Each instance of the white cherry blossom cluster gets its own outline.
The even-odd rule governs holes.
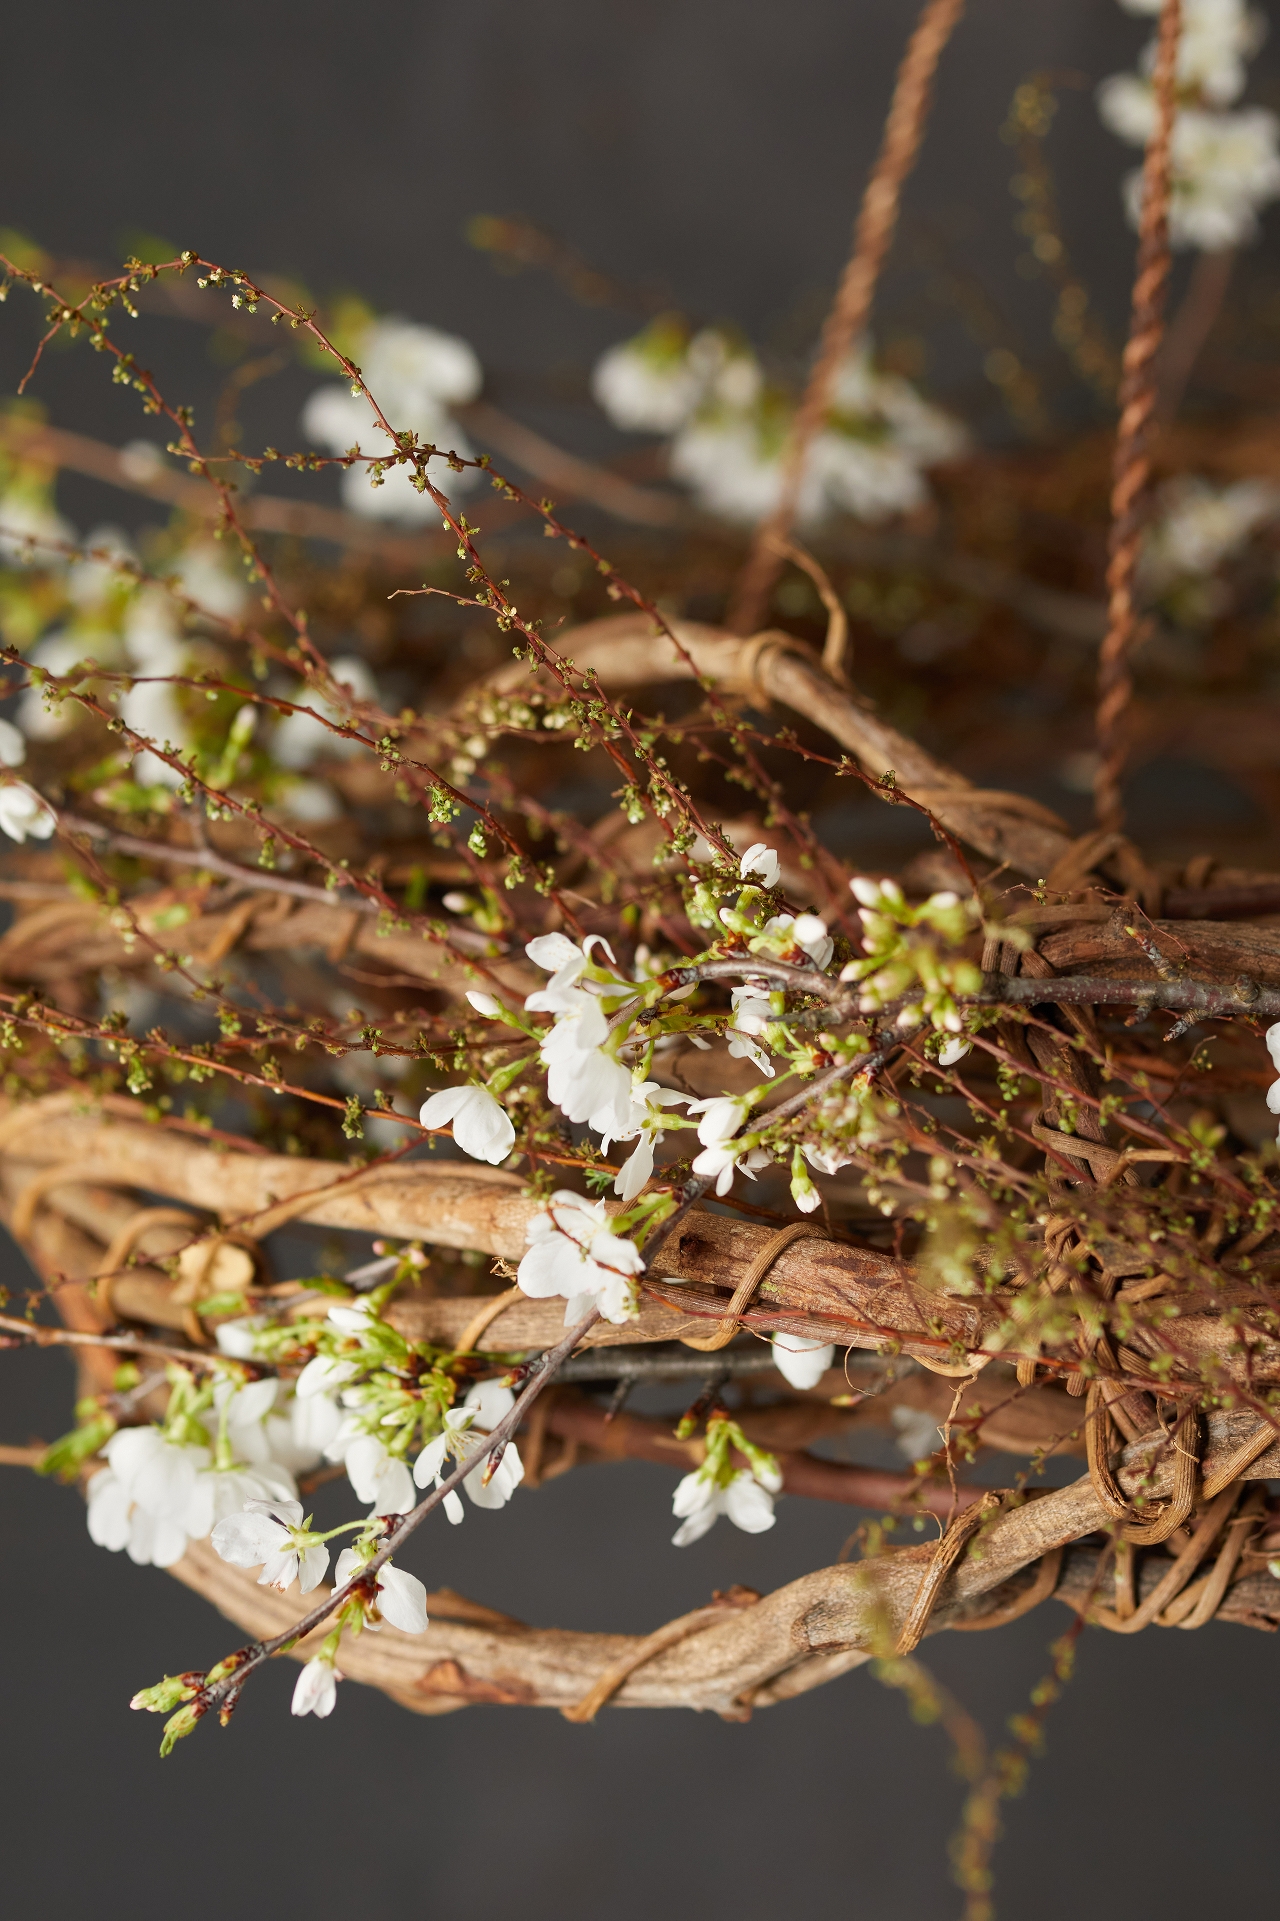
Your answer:
[[[836,1140],[769,1145],[766,1113],[758,1126],[747,1125],[784,1060],[789,1074],[801,1076],[868,1051],[865,1035],[802,1032],[787,1014],[787,994],[754,964],[776,962],[826,976],[835,959],[835,941],[820,915],[773,912],[781,871],[777,851],[757,841],[740,856],[737,899],[726,899],[725,877],[698,879],[690,890],[689,917],[745,950],[741,979],[730,987],[731,1017],[690,1013],[674,1004],[694,989],[681,985],[668,996],[659,973],[628,980],[618,972],[612,950],[596,935],[578,944],[562,934],[540,935],[525,952],[552,977],[517,1009],[478,989],[467,995],[477,1014],[518,1029],[535,1042],[549,1101],[571,1122],[599,1134],[603,1153],[615,1142],[636,1143],[612,1183],[624,1209],[667,1204],[645,1194],[665,1130],[696,1127],[699,1147],[692,1171],[725,1197],[739,1174],[751,1178],[783,1152],[791,1159],[791,1194],[800,1211],[812,1212],[821,1200],[808,1169],[831,1175],[850,1160]],[[894,882],[852,881],[860,905],[865,958],[847,963],[839,979],[860,984],[860,1012],[877,1015],[892,1004],[898,1026],[930,1028],[929,1051],[945,1068],[970,1051],[957,1001],[981,988],[981,971],[959,950],[978,925],[975,908],[945,891],[911,907]],[[529,1293],[564,1295],[570,1322],[595,1303],[611,1321],[635,1312],[635,1278],[644,1263],[629,1235],[642,1217],[609,1220],[600,1203],[561,1191],[535,1219],[520,1281]],[[464,1153],[497,1164],[511,1151],[517,1135],[501,1096],[528,1060],[497,1070],[487,1081],[437,1091],[421,1108],[423,1126],[450,1129]],[[649,1078],[655,1054],[670,1034],[708,1044],[697,1028],[706,1021],[724,1034],[730,1058],[747,1059],[765,1078],[746,1094],[696,1099]],[[552,1025],[539,1028],[530,1017],[549,1015]]]
[[[1280,120],[1265,108],[1235,106],[1246,85],[1246,64],[1265,36],[1266,19],[1242,0],[1183,0],[1177,71],[1178,106],[1171,139],[1172,192],[1170,210],[1170,238],[1173,245],[1220,252],[1257,238],[1259,212],[1280,194]],[[1154,130],[1156,115],[1151,79],[1155,40],[1142,53],[1139,72],[1111,76],[1098,88],[1098,110],[1109,129],[1130,144],[1144,147]],[[1143,181],[1139,168],[1125,178],[1124,197],[1131,224],[1138,226]],[[1130,13],[1158,14],[1161,0],[1120,0]]]
[[[275,1377],[240,1386],[227,1376],[208,1389],[196,1390],[180,1379],[174,1382],[165,1424],[120,1428],[104,1449],[106,1466],[95,1473],[88,1491],[88,1530],[95,1543],[114,1551],[126,1550],[137,1564],[170,1567],[183,1556],[189,1541],[206,1538],[218,1522],[251,1500],[292,1499],[296,1493],[294,1473],[319,1463],[320,1451],[302,1444],[291,1420],[275,1413],[283,1387]]]
[[[344,1467],[355,1497],[369,1506],[370,1518],[411,1512],[417,1500],[415,1489],[427,1487],[439,1474],[442,1460],[484,1451],[484,1436],[513,1406],[512,1392],[496,1380],[474,1384],[455,1407],[453,1382],[428,1367],[417,1392],[405,1387],[404,1375],[413,1350],[382,1318],[377,1293],[330,1306],[325,1321],[307,1331],[315,1352],[302,1368],[295,1383],[295,1406],[307,1413],[319,1457]],[[508,1445],[498,1470],[490,1476],[482,1459],[463,1485],[476,1506],[502,1507],[524,1475],[517,1447]],[[243,1321],[220,1326],[220,1342],[231,1338],[238,1352],[265,1358],[273,1350],[270,1330]],[[461,1521],[465,1509],[452,1493],[444,1502],[451,1521]]]
[[[450,410],[476,399],[484,380],[479,360],[467,341],[432,327],[395,316],[369,320],[354,333],[351,354],[395,433],[414,433],[419,441],[469,460],[473,449]],[[336,456],[357,449],[368,455],[391,457],[396,451],[359,388],[331,382],[314,391],[304,407],[301,426],[312,440]],[[429,493],[414,488],[411,466],[392,466],[371,486],[369,466],[361,462],[345,469],[342,480],[343,504],[365,517],[421,524],[439,516]],[[474,485],[475,469],[453,472],[442,459],[430,466],[431,483],[450,496]]]
[[[615,425],[627,431],[649,431],[671,435],[670,469],[707,511],[725,520],[750,525],[764,518],[777,503],[793,403],[785,393],[768,383],[751,348],[724,330],[708,329],[692,334],[677,317],[663,316],[637,335],[607,351],[592,375],[594,396]],[[812,444],[802,485],[797,519],[808,526],[841,512],[872,522],[920,508],[928,497],[925,469],[957,457],[966,445],[963,429],[948,416],[926,403],[905,378],[876,371],[867,352],[851,355],[839,374],[828,418]]]
[[[197,672],[217,622],[239,618],[248,603],[248,588],[223,549],[203,536],[185,540],[162,563],[169,587],[135,577],[140,558],[126,534],[107,524],[86,534],[79,556],[67,556],[47,542],[76,543],[76,530],[53,512],[42,493],[11,492],[0,504],[0,530],[14,518],[10,506],[27,501],[16,523],[44,541],[21,556],[40,569],[40,582],[23,607],[34,632],[18,640],[32,678],[0,725],[0,769],[16,769],[26,760],[27,743],[60,740],[74,728],[81,710],[57,685],[86,662],[139,678],[119,692],[115,710],[129,728],[199,769],[216,787],[232,784],[254,740],[259,709],[249,702],[238,708],[224,734],[199,697],[172,679]],[[271,810],[312,825],[338,819],[343,807],[333,787],[304,773],[319,754],[338,761],[360,751],[358,742],[330,731],[316,714],[341,725],[349,716],[304,685],[280,677],[268,689],[314,711],[294,713],[275,723],[265,739],[272,766],[257,771],[266,784]],[[153,751],[122,743],[118,776],[106,779],[97,796],[112,806],[167,811],[184,780],[183,772]],[[53,814],[30,786],[0,774],[0,830],[17,841],[48,838],[56,828]],[[363,661],[347,656],[333,662],[333,675],[359,700],[375,699],[378,691]],[[121,463],[147,469],[144,479],[164,467],[163,454],[149,442],[123,450]],[[0,531],[0,559],[17,560],[16,535],[7,543]],[[100,695],[104,689],[89,672],[78,677],[82,688]]]
[[[692,1544],[708,1532],[722,1514],[745,1533],[765,1532],[775,1524],[774,1498],[783,1485],[777,1459],[748,1441],[737,1424],[718,1411],[708,1419],[703,1462],[680,1481],[674,1493],[672,1513],[682,1523],[673,1537],[673,1544],[682,1547]],[[748,1466],[738,1469],[733,1458],[735,1452],[746,1459]]]
[[[945,1038],[939,1060],[944,1067],[953,1064],[969,1051],[956,998],[978,992],[982,984],[981,970],[957,950],[978,924],[977,908],[948,890],[935,893],[919,906],[911,907],[896,882],[856,877],[850,882],[864,930],[864,959],[846,964],[840,978],[861,985],[860,1005],[863,1012],[874,1013],[901,1002],[896,1018],[899,1028],[910,1029],[926,1023]]]
[[[213,1530],[212,1543],[219,1556],[234,1566],[262,1568],[258,1583],[286,1591],[296,1582],[302,1595],[314,1590],[327,1573],[331,1554],[327,1543],[341,1528],[327,1535],[315,1535],[298,1501],[248,1500],[242,1510],[223,1519]],[[342,1628],[375,1630],[384,1622],[408,1634],[423,1634],[429,1625],[424,1587],[417,1577],[387,1561],[370,1577],[374,1584],[372,1595],[345,1606],[336,1629],[327,1636],[319,1654],[302,1666],[290,1705],[293,1715],[327,1717],[336,1705],[337,1651]],[[334,1571],[334,1586],[340,1588],[360,1574],[379,1547],[378,1533],[365,1528],[360,1541],[340,1552]],[[151,1705],[136,1699],[134,1705]]]

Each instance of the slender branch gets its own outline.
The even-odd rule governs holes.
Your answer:
[[[688,1180],[680,1191],[680,1201],[675,1211],[652,1232],[645,1243],[644,1250],[646,1266],[650,1265],[654,1255],[704,1196],[712,1184],[710,1178],[694,1175]]]
[[[1066,1005],[1150,1007],[1201,1014],[1211,1019],[1236,1016],[1280,1020],[1280,990],[1260,987],[1243,977],[1231,985],[1185,980],[1129,980],[1087,976],[1066,976],[1042,981],[1028,977],[987,974],[980,994],[960,998],[975,1004],[1033,1005],[1043,1003]]]
[[[108,847],[111,851],[215,872],[247,888],[276,893],[368,915],[377,915],[387,911],[378,901],[354,892],[291,880],[274,873],[247,868],[207,848],[187,848],[118,832],[94,821],[62,812],[58,814],[59,825],[66,833],[84,835]]]
[[[284,1633],[250,1646],[232,1670],[204,1693],[202,1700],[204,1710],[233,1703],[249,1674],[275,1654],[301,1640],[344,1605],[358,1589],[364,1588],[414,1531],[477,1466],[475,1454],[465,1457],[454,1470],[411,1511],[390,1527],[384,1544],[353,1578],[337,1588]],[[533,1404],[580,1341],[601,1318],[599,1309],[594,1309],[534,1364],[534,1371],[509,1412],[487,1434],[486,1456],[500,1453]]]
[[[129,1334],[113,1335],[46,1326],[0,1314],[0,1334],[20,1337],[39,1347],[62,1345],[95,1347],[151,1355],[185,1365],[212,1368],[222,1364],[225,1357],[207,1355],[194,1348],[181,1348]]]
[[[812,994],[832,1002],[844,997],[844,984],[821,971],[816,965],[803,966],[747,955],[669,969],[663,977],[663,985],[670,984],[668,991],[694,982],[752,978],[771,980],[781,987]]]
[[[1261,987],[1243,975],[1230,985],[1178,979],[1168,981],[1123,979],[1093,976],[1064,976],[1046,979],[987,973],[982,989],[975,995],[956,994],[958,1004],[1146,1006],[1219,1018],[1242,1015],[1280,1020],[1280,990]],[[846,998],[845,985],[818,971],[745,956],[673,969],[663,978],[674,988],[696,981],[759,977],[774,980],[781,987],[823,998],[832,1004],[832,1019],[840,1017],[839,1002]],[[857,1071],[872,1064],[866,1059],[842,1066]],[[892,1017],[893,1008],[882,1010],[881,1018]]]

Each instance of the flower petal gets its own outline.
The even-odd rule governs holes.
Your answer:
[[[289,1539],[288,1531],[272,1516],[259,1513],[241,1512],[218,1522],[211,1534],[211,1544],[218,1555],[230,1564],[247,1568],[261,1565],[284,1548]]]
[[[381,1570],[378,1576],[378,1607],[384,1621],[406,1633],[417,1634],[426,1631],[428,1624],[425,1587],[415,1576],[388,1563]]]

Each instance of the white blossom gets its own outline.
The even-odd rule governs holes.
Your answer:
[[[210,541],[198,541],[182,549],[173,568],[180,590],[208,614],[226,620],[234,619],[244,611],[249,599],[249,592],[242,573],[238,575],[227,564],[219,547]]]
[[[298,823],[312,826],[329,824],[343,818],[343,802],[333,787],[321,780],[301,777],[282,778],[277,787],[273,810]]]
[[[805,1145],[801,1148],[805,1158],[819,1171],[828,1175],[834,1175],[845,1166],[851,1164],[851,1157],[842,1153],[834,1148]]]
[[[653,325],[639,335],[610,349],[597,361],[591,377],[591,393],[611,422],[622,430],[671,434],[683,425],[699,401],[703,383],[696,369],[690,366],[686,352],[687,336],[683,327],[669,325],[664,329]]]
[[[799,1390],[808,1390],[814,1388],[834,1362],[835,1346],[786,1332],[773,1334],[771,1345],[774,1364],[791,1386]]]
[[[83,613],[99,614],[113,599],[130,591],[133,584],[116,563],[127,563],[136,560],[136,552],[127,535],[116,526],[105,524],[95,528],[86,536],[83,554],[70,565],[66,578],[66,589],[69,600]]]
[[[1179,91],[1198,90],[1212,105],[1230,105],[1243,91],[1246,79],[1245,62],[1259,49],[1266,32],[1265,18],[1239,0],[1183,0],[1176,69]],[[1135,14],[1159,15],[1162,0],[1119,0],[1125,10]],[[1140,64],[1148,75],[1154,66],[1155,40],[1144,51]]]
[[[56,543],[73,543],[76,537],[75,529],[39,494],[20,484],[9,489],[0,500],[0,558],[11,563],[24,564],[31,562],[47,565],[50,558],[47,548]]]
[[[422,441],[469,460],[472,448],[448,409],[476,398],[482,382],[481,365],[467,342],[431,327],[392,316],[368,324],[357,343],[365,383],[396,434],[411,430]],[[347,386],[329,384],[314,392],[303,409],[303,431],[337,455],[355,446],[376,457],[388,457],[395,451],[367,399]],[[345,470],[341,486],[346,504],[366,517],[424,522],[438,517],[438,509],[427,491],[417,492],[405,465],[389,469],[380,488],[371,486],[364,462]],[[456,475],[438,458],[427,469],[433,485],[448,496],[475,484],[474,469]]]
[[[781,493],[781,435],[767,432],[752,414],[720,410],[708,416],[696,418],[681,430],[672,444],[669,465],[673,477],[688,487],[701,507],[716,517],[738,525],[752,526],[764,519],[777,507]],[[807,464],[800,490],[797,521],[808,525],[821,518],[824,501],[822,483],[812,463]]]
[[[57,630],[44,634],[28,655],[31,664],[59,677],[65,676],[91,653],[99,660],[107,661],[116,650],[116,637],[107,631],[81,629],[77,631]],[[33,684],[24,689],[17,706],[18,730],[28,740],[44,741],[62,738],[75,724],[81,712],[74,701],[65,701],[53,707],[47,705],[40,688]],[[20,765],[26,748],[17,758],[4,760],[6,765]]]
[[[365,1337],[377,1319],[377,1311],[367,1295],[349,1300],[335,1302],[328,1310],[327,1318],[341,1334],[359,1338]]]
[[[739,1169],[754,1179],[756,1169],[768,1164],[770,1156],[764,1149],[746,1147],[744,1142],[734,1138],[746,1119],[750,1103],[741,1097],[716,1096],[689,1103],[689,1112],[702,1114],[697,1133],[704,1150],[693,1160],[692,1168],[695,1173],[714,1180],[716,1195],[722,1197],[730,1191],[735,1174]]]
[[[692,1171],[715,1182],[715,1191],[718,1197],[723,1197],[730,1192],[736,1172],[741,1171],[754,1180],[756,1170],[768,1164],[770,1157],[763,1149],[746,1149],[736,1140],[707,1146],[692,1162]]]
[[[454,1141],[470,1157],[496,1165],[506,1159],[515,1141],[515,1129],[505,1109],[489,1090],[479,1085],[465,1085],[437,1091],[422,1105],[419,1118],[425,1128],[440,1128],[451,1123]]]
[[[503,1419],[515,1405],[513,1392],[496,1379],[473,1385],[460,1406],[446,1410],[441,1432],[421,1451],[414,1467],[414,1479],[419,1487],[442,1484],[447,1459],[460,1463],[479,1453],[483,1458],[462,1483],[473,1503],[492,1510],[504,1506],[525,1476],[518,1449],[512,1441],[506,1444],[500,1462],[486,1483],[485,1477],[490,1449],[483,1436]],[[464,1510],[455,1490],[448,1492],[443,1503],[448,1518],[455,1524],[463,1520]]]
[[[688,1100],[689,1096],[679,1090],[663,1087],[655,1082],[639,1080],[633,1077],[630,1093],[632,1127],[616,1138],[629,1139],[639,1135],[637,1145],[620,1170],[613,1183],[614,1190],[625,1205],[629,1205],[640,1193],[653,1174],[655,1146],[664,1140],[664,1109]]]
[[[379,1568],[375,1577],[378,1610],[384,1621],[404,1632],[414,1634],[425,1632],[428,1626],[425,1587],[415,1576],[388,1563]],[[342,1551],[335,1566],[335,1584],[340,1587],[360,1572],[365,1560],[356,1549],[349,1548]]]
[[[1245,85],[1245,61],[1258,47],[1264,22],[1237,0],[1185,0],[1177,70],[1179,99],[1170,142],[1171,188],[1169,227],[1171,244],[1220,251],[1256,238],[1258,212],[1280,194],[1280,121],[1268,110],[1251,106],[1229,110]],[[1145,147],[1155,127],[1156,110],[1151,78],[1156,44],[1153,38],[1140,60],[1141,72],[1113,75],[1098,88],[1098,109],[1105,124],[1128,143]],[[1124,181],[1124,196],[1131,224],[1139,224],[1143,177],[1138,169]],[[1154,11],[1152,7],[1123,0],[1134,11]]]
[[[440,1433],[422,1449],[414,1465],[413,1477],[418,1486],[424,1489],[432,1483],[438,1490],[443,1484],[446,1457],[458,1462],[466,1459],[474,1450],[466,1439],[474,1421],[474,1411],[463,1406],[445,1410]],[[447,1519],[455,1526],[465,1519],[465,1508],[455,1489],[450,1489],[445,1495],[442,1503]]]
[[[180,1522],[195,1494],[198,1474],[210,1465],[213,1456],[206,1446],[173,1442],[153,1425],[119,1429],[104,1449],[109,1466],[134,1502],[153,1518]]]
[[[749,1103],[740,1097],[726,1096],[714,1096],[690,1102],[689,1113],[701,1115],[697,1131],[699,1142],[707,1146],[725,1142],[738,1132],[745,1120],[749,1107]]]
[[[131,730],[164,751],[180,755],[193,744],[190,726],[181,708],[176,689],[165,680],[139,680],[126,690],[118,704],[118,714]],[[150,749],[143,749],[134,762],[134,779],[143,785],[179,787],[184,779],[182,771]]]
[[[612,949],[595,935],[579,946],[560,933],[529,941],[525,951],[535,964],[553,973],[548,984],[525,998],[527,1011],[553,1013],[555,1023],[540,1043],[540,1058],[547,1071],[548,1098],[573,1122],[584,1122],[604,1137],[606,1145],[612,1140],[636,1138],[644,1116],[633,1112],[632,1072],[608,1050],[609,1024],[600,1000],[600,990],[626,995],[634,991],[633,984],[612,976],[602,980],[584,978],[591,963],[591,948],[599,944],[613,961]]]
[[[265,1462],[252,1466],[239,1465],[229,1468],[210,1467],[199,1474],[191,1497],[182,1513],[182,1525],[190,1539],[203,1539],[224,1519],[240,1513],[250,1501],[276,1502],[293,1500],[297,1490],[291,1473],[278,1463]]]
[[[34,788],[22,781],[7,781],[0,785],[0,828],[10,838],[20,843],[30,838],[40,840],[49,839],[55,830],[56,820],[54,813]]]
[[[737,1528],[749,1533],[760,1533],[772,1527],[776,1521],[773,1496],[780,1481],[772,1488],[762,1485],[748,1469],[737,1472],[725,1486],[702,1468],[685,1476],[678,1485],[673,1496],[673,1515],[683,1523],[673,1537],[673,1545],[680,1546],[692,1544],[708,1532],[720,1515],[724,1514]]]
[[[493,995],[477,990],[467,990],[466,998],[475,1011],[487,1018],[500,1018],[505,1011],[503,1004]]]
[[[855,876],[849,880],[849,888],[864,909],[875,912],[883,912],[902,905],[905,898],[897,884],[891,880],[874,880],[864,876]]]
[[[593,1203],[568,1190],[553,1193],[548,1207],[534,1216],[526,1231],[530,1246],[519,1266],[516,1278],[522,1290],[532,1298],[566,1297],[566,1326],[584,1317],[592,1307],[598,1307],[604,1318],[617,1325],[635,1317],[638,1307],[634,1276],[644,1270],[644,1260],[632,1241],[613,1235],[602,1203]]]
[[[671,434],[687,427],[696,413],[702,422],[748,415],[761,396],[763,381],[757,358],[744,344],[717,327],[704,329],[692,336],[679,316],[663,315],[640,333],[608,350],[597,363],[592,376],[592,394],[614,425],[624,430]]]
[[[800,480],[796,516],[801,525],[818,523],[837,510],[872,522],[920,508],[929,497],[922,470],[963,452],[967,439],[959,424],[927,403],[902,377],[876,371],[865,348],[850,355],[838,374],[827,419],[812,440]],[[793,403],[784,395],[766,388],[754,356],[740,351],[727,357],[705,387],[703,399],[672,442],[671,473],[690,487],[704,508],[724,518],[752,525],[770,512],[779,500]]]
[[[335,1437],[341,1422],[341,1410],[332,1395],[319,1393],[303,1398],[294,1393],[287,1393],[263,1424],[272,1459],[295,1474],[309,1471],[319,1465],[329,1444]]]
[[[318,1718],[325,1718],[332,1712],[336,1703],[337,1682],[340,1677],[332,1663],[319,1656],[307,1662],[300,1671],[292,1697],[291,1713],[298,1718],[312,1713]]]
[[[127,1550],[131,1559],[138,1565],[172,1566],[182,1557],[188,1544],[186,1530],[175,1516],[155,1516],[137,1505],[129,1489],[117,1474],[109,1467],[96,1473],[89,1485],[87,1521],[90,1538],[98,1545],[113,1551]]]
[[[730,1057],[748,1059],[758,1071],[771,1079],[775,1073],[774,1066],[763,1048],[750,1034],[743,1031],[736,1023],[727,1030],[727,1050]]]
[[[324,1450],[327,1460],[344,1463],[352,1487],[358,1499],[371,1504],[372,1512],[378,1514],[408,1513],[414,1507],[416,1498],[409,1468],[402,1458],[391,1454],[379,1437],[368,1432],[359,1414],[345,1416],[334,1438]]]
[[[257,1335],[269,1326],[268,1318],[263,1315],[239,1317],[218,1323],[215,1332],[215,1340],[220,1352],[232,1358],[244,1360],[256,1359],[258,1348]]]
[[[830,963],[834,950],[834,942],[828,933],[825,921],[813,914],[803,914],[797,917],[785,914],[772,917],[766,922],[762,931],[763,935],[779,939],[784,937],[807,954],[817,967],[824,968]]]
[[[295,1391],[299,1399],[306,1400],[313,1396],[330,1394],[354,1378],[361,1370],[361,1363],[354,1359],[317,1354],[303,1367],[295,1383]]]
[[[937,1057],[940,1066],[946,1068],[956,1064],[971,1052],[972,1046],[970,1041],[953,1037],[947,1039],[939,1050]]]
[[[329,1548],[322,1542],[309,1542],[302,1530],[303,1510],[296,1500],[250,1499],[241,1513],[222,1519],[213,1530],[210,1541],[219,1556],[233,1565],[247,1568],[261,1566],[258,1584],[274,1587],[284,1593],[297,1579],[301,1593],[308,1593],[321,1582],[329,1566]]]
[[[790,1190],[793,1201],[799,1210],[805,1214],[815,1212],[821,1203],[821,1195],[809,1176],[800,1155],[793,1155]]]
[[[1252,479],[1221,485],[1197,476],[1179,476],[1161,489],[1153,519],[1143,543],[1140,566],[1144,586],[1157,591],[1180,579],[1209,577],[1240,551],[1257,529],[1280,516],[1280,490],[1267,481]]]
[[[940,1430],[934,1416],[920,1409],[899,1406],[891,1409],[892,1424],[897,1431],[896,1445],[907,1458],[913,1460],[926,1459],[936,1451],[940,1443]]]
[[[759,842],[751,845],[740,858],[740,877],[743,881],[769,888],[778,887],[780,879],[780,864],[778,854],[765,843]]]

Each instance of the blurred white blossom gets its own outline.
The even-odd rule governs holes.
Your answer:
[[[467,342],[432,327],[393,316],[369,322],[356,342],[355,355],[366,384],[395,433],[414,432],[421,441],[471,459],[472,448],[448,409],[475,399],[483,383],[480,362]],[[347,385],[328,384],[313,392],[302,414],[303,431],[333,454],[344,454],[357,445],[365,455],[388,456],[395,450],[367,401]],[[422,523],[438,518],[438,510],[427,491],[417,492],[404,465],[388,470],[381,486],[371,486],[368,467],[362,462],[343,471],[343,503],[365,517]],[[475,469],[454,473],[443,460],[433,460],[428,469],[433,485],[450,496],[475,484]]]
[[[1247,479],[1223,485],[1197,476],[1178,476],[1161,487],[1143,544],[1139,569],[1144,587],[1157,593],[1180,579],[1211,577],[1224,563],[1234,558],[1259,528],[1280,517],[1280,488],[1265,480]]]
[[[593,376],[593,393],[614,424],[626,430],[649,430],[672,435],[670,469],[708,513],[749,526],[771,513],[781,495],[782,465],[794,407],[789,395],[769,384],[751,348],[725,330],[707,329],[691,336],[680,320],[666,316],[602,356]],[[815,524],[840,511],[872,522],[920,507],[928,497],[923,471],[962,452],[966,438],[958,424],[925,402],[904,378],[875,370],[865,349],[850,356],[839,375],[827,419],[811,445],[801,481],[797,518],[801,524]]]
[[[1257,237],[1259,211],[1280,194],[1280,122],[1272,112],[1258,107],[1231,108],[1247,81],[1245,64],[1265,35],[1265,20],[1238,0],[1184,0],[1177,72],[1178,100],[1170,147],[1172,182],[1169,229],[1172,245],[1214,251],[1236,247]],[[1139,72],[1110,76],[1098,89],[1098,107],[1105,125],[1131,145],[1145,146],[1154,130],[1157,114],[1151,81],[1155,44],[1154,38],[1142,54]],[[1136,169],[1124,181],[1124,199],[1131,223],[1137,227],[1141,212],[1142,174]],[[1159,13],[1158,0],[1120,0],[1133,13]]]
[[[331,731],[333,727],[342,726],[350,718],[335,703],[326,700],[303,682],[290,695],[300,709],[311,707],[314,712],[294,711],[279,718],[271,738],[272,758],[282,767],[295,771],[305,770],[316,758],[347,758],[360,752],[360,741]],[[357,656],[344,656],[329,663],[332,679],[348,689],[355,702],[374,702],[378,697],[376,682],[366,663]]]
[[[54,814],[39,794],[25,782],[11,780],[0,784],[0,828],[10,838],[21,843],[28,839],[44,840],[51,837],[57,824]]]

